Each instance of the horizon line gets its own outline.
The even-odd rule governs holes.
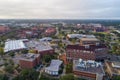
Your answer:
[[[67,19],[63,18],[59,19],[61,18],[57,19],[55,19],[49,18],[51,19],[47,18],[49,19],[45,18],[47,19],[34,18],[7,18],[9,19],[5,18],[4,19],[0,19],[1,20],[120,20],[120,19],[112,18],[108,19],[102,18],[97,18],[89,19],[91,18],[81,19],[71,19],[73,18],[69,19],[71,18]]]

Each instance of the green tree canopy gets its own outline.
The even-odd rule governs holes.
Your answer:
[[[63,76],[59,79],[62,80],[75,80],[75,78],[73,74],[67,74]]]
[[[73,69],[73,68],[72,64],[67,64],[66,67],[66,73],[72,73]]]
[[[19,75],[12,80],[38,80],[39,74],[39,72],[37,72],[33,69],[23,69],[20,74],[21,75]]]
[[[115,76],[114,75],[113,80],[120,80],[120,76]]]
[[[0,48],[0,55],[3,56],[4,54],[4,50],[1,46]]]
[[[9,65],[5,66],[5,71],[9,73],[13,73],[14,71],[14,66],[12,65]]]
[[[8,77],[4,74],[0,74],[0,80],[8,80]]]

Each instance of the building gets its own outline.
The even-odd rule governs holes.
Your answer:
[[[0,26],[0,33],[5,33],[9,31],[11,29],[8,27],[4,26]]]
[[[24,49],[28,49],[27,48],[24,44],[23,40],[10,40],[5,42],[4,52],[15,51]]]
[[[57,33],[56,32],[56,28],[50,27],[51,28],[47,28],[45,31],[45,35],[49,35]]]
[[[107,47],[103,44],[99,44],[95,45],[83,45],[85,46],[77,45],[67,45],[66,50],[67,62],[72,62],[74,60],[81,58],[84,60],[102,60],[106,58],[107,51]]]
[[[45,68],[45,72],[50,75],[55,76],[59,75],[59,73],[60,67],[63,62],[60,60],[52,60],[50,66],[49,66]]]
[[[94,61],[92,60],[84,60],[80,59],[78,60],[74,60],[73,63],[73,73],[78,76],[81,77],[82,77],[89,80],[103,80],[104,76],[105,76],[105,72],[104,72],[102,64]]]
[[[95,27],[94,30],[94,32],[107,32],[109,30],[107,28],[103,27]]]
[[[38,40],[32,40],[30,41],[25,43],[25,44],[28,48],[29,49],[35,50],[37,54],[38,53],[39,53],[41,57],[45,55],[52,55],[54,53],[54,49],[51,47],[49,42],[39,41],[40,40],[36,41]]]
[[[19,63],[21,68],[25,68],[30,69],[35,67],[39,65],[40,63],[40,54],[35,54],[30,53],[26,54],[23,54],[19,59]]]
[[[100,41],[96,38],[81,38],[80,41],[80,45],[95,45],[100,43]]]
[[[19,32],[18,30],[18,35],[17,36],[21,38],[33,38],[38,37],[38,32],[37,31],[29,30],[20,30]]]
[[[64,64],[67,64],[66,58],[66,54],[65,53],[60,55],[59,54],[59,59],[63,61]]]
[[[95,38],[95,36],[93,35],[89,35],[77,34],[68,34],[67,37],[67,39],[74,38],[79,38],[77,39],[86,38]]]
[[[120,62],[116,61],[105,61],[105,65],[107,70],[106,70],[109,75],[111,78],[115,76],[120,76]]]
[[[26,49],[29,50],[33,50],[37,53],[39,53],[41,57],[44,55],[48,55],[46,54],[51,55],[54,53],[54,49],[51,47],[49,42],[43,41],[41,41],[37,40],[39,41],[35,40],[30,40],[30,41],[27,39],[22,39],[20,40],[10,40],[5,42],[4,52],[14,51],[18,51]]]
[[[52,41],[52,38],[50,37],[45,37],[41,39],[39,40],[41,41]]]

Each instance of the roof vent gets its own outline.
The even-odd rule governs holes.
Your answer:
[[[88,49],[89,49],[90,46],[89,45],[85,45],[85,48]]]
[[[79,63],[83,62],[82,61],[82,59],[79,59]]]
[[[96,46],[99,46],[100,44],[101,43],[96,43]]]

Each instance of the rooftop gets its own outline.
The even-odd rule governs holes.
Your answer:
[[[52,41],[52,38],[50,37],[45,37],[41,39],[39,40],[41,41]]]
[[[93,35],[89,35],[77,34],[68,34],[67,36],[70,38],[80,38],[78,39],[83,38],[95,38],[95,36]]]
[[[114,30],[119,33],[120,33],[120,31],[118,30]]]
[[[115,67],[120,68],[120,62],[114,62],[116,61],[112,62],[113,67]]]
[[[97,45],[87,45],[83,46],[77,45],[69,45],[65,48],[68,49],[75,49],[82,50],[91,51],[95,51],[97,49],[104,48],[108,48],[104,45],[106,44],[101,44]]]
[[[19,57],[20,60],[31,61],[35,60],[36,58],[40,56],[40,54],[37,54],[30,53],[26,54],[21,55],[20,59]]]
[[[5,43],[4,52],[6,52],[16,50],[28,48],[24,45],[23,40],[10,40],[6,42]]]
[[[60,60],[52,60],[50,66],[45,68],[48,70],[51,71],[59,71],[59,67],[62,63],[62,61]]]
[[[114,62],[106,61],[107,68],[108,66],[110,70],[111,70],[112,74],[120,75],[120,68],[118,67],[113,66],[112,63],[115,63],[116,65],[120,65],[120,62]]]
[[[96,38],[82,38],[79,40],[86,41],[100,41]]]
[[[91,60],[87,60],[87,61],[80,59],[78,60],[74,60],[73,63],[73,70],[76,71],[80,71],[87,72],[95,74],[105,74],[103,68],[102,64],[98,62]]]
[[[9,27],[4,26],[0,26],[0,32],[4,32],[9,30]]]
[[[48,42],[39,41],[35,40],[31,40],[31,41],[25,43],[28,48],[32,48],[39,51],[51,50],[53,48],[49,45],[51,44]]]

